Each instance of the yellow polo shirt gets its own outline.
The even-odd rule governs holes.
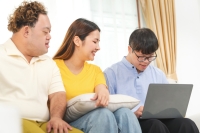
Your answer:
[[[60,70],[61,74],[65,89],[66,90],[67,100],[69,100],[72,98],[81,94],[88,93],[94,93],[95,90],[94,89],[97,85],[102,84],[106,85],[106,83],[105,78],[103,73],[99,67],[95,65],[87,63],[87,62],[84,63],[84,67],[81,72],[77,75],[74,75],[68,68],[65,64],[63,60],[56,59],[55,61]]]
[[[0,46],[0,102],[5,103],[9,103],[14,105],[19,108],[20,113],[22,118],[32,120],[43,121],[47,121],[49,118],[49,111],[47,105],[48,95],[60,91],[65,91],[60,74],[59,70],[55,62],[48,56],[44,55],[37,57],[33,57],[29,64],[26,59],[19,50],[15,46],[11,39],[10,39]]]

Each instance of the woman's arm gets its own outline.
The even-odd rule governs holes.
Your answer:
[[[100,106],[104,107],[108,105],[109,99],[109,92],[106,86],[107,85],[101,84],[100,84],[96,86],[95,89],[95,94],[93,98],[90,100],[96,100],[96,106]]]

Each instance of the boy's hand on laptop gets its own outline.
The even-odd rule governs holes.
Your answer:
[[[140,106],[137,111],[134,112],[137,118],[141,117],[142,116],[143,108],[145,106]]]

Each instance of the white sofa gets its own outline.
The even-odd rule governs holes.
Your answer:
[[[196,88],[195,87],[194,85],[192,93],[188,107],[186,115],[186,117],[192,119],[196,124],[200,131],[200,106],[199,102],[200,100],[200,89]]]
[[[193,89],[190,99],[186,115],[186,118],[189,118],[195,122],[199,130],[200,130],[200,103],[199,105],[200,97],[200,91],[199,87],[198,87],[194,85],[193,88]],[[168,79],[168,82],[171,83],[178,83],[178,82],[172,79]]]

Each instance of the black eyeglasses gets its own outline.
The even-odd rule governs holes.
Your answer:
[[[145,62],[143,61],[148,60],[150,62],[156,59],[157,57],[157,56],[156,51],[155,53],[156,55],[154,56],[147,57],[143,56],[139,56],[134,52],[136,51],[133,51],[137,57],[139,62]]]

